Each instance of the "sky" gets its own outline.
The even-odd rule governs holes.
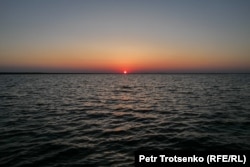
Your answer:
[[[0,72],[110,72],[119,73],[125,70],[129,73],[144,72],[250,72],[250,0],[244,0],[21,0],[0,0]]]

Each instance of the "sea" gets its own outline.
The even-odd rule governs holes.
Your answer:
[[[138,150],[155,150],[164,149],[176,151],[181,150],[195,150],[199,151],[214,150],[250,150],[250,74],[114,74],[0,74],[0,166],[12,167],[34,166],[38,167],[85,166],[134,166],[134,152]]]

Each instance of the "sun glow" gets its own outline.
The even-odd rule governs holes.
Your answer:
[[[127,71],[125,70],[122,72],[125,74],[127,74]]]

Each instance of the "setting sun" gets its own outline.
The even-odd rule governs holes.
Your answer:
[[[125,70],[122,72],[125,74],[127,74],[127,71]]]

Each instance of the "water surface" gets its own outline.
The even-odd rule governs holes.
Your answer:
[[[134,160],[134,151],[139,149],[204,150],[212,149],[217,150],[231,149],[236,150],[250,150],[250,74],[194,74],[142,75],[94,74],[60,74],[24,75],[0,75],[0,166],[7,166],[81,166],[85,165],[102,166],[133,166]]]

